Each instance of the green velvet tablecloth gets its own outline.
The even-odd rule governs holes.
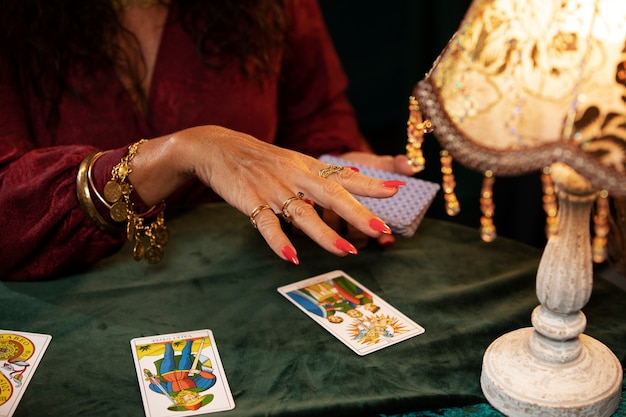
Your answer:
[[[133,261],[129,247],[94,266],[89,272],[49,282],[25,283],[0,283],[0,328],[50,334],[54,337],[16,412],[16,416],[143,416],[143,409],[128,341],[135,337],[207,328],[213,331],[237,408],[221,414],[228,416],[326,416],[400,414],[485,403],[479,381],[483,352],[501,334],[530,325],[530,312],[538,304],[535,293],[535,275],[541,251],[501,238],[490,244],[482,243],[476,230],[426,218],[411,239],[399,238],[396,244],[383,250],[374,245],[353,256],[341,258],[330,255],[303,237],[293,237],[301,263],[297,267],[275,257],[245,216],[223,204],[199,207],[168,221],[172,234],[163,263],[151,266]],[[342,269],[425,328],[426,333],[368,355],[359,357],[276,292],[279,286],[336,269]],[[605,343],[624,364],[626,356],[626,323],[623,312],[626,294],[604,280],[595,280],[593,296],[584,310],[588,320],[587,334]]]

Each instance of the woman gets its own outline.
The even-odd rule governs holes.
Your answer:
[[[384,182],[363,176],[351,169],[330,168],[314,158],[324,153],[342,154],[346,159],[410,175],[407,159],[374,156],[359,133],[353,113],[344,93],[346,81],[314,0],[259,0],[211,1],[194,0],[84,1],[11,0],[2,4],[0,59],[0,208],[3,221],[0,242],[0,276],[12,280],[46,279],[70,273],[117,251],[127,238],[134,242],[134,256],[153,262],[160,260],[168,236],[162,208],[223,199],[249,217],[275,253],[285,260],[298,264],[297,252],[282,229],[277,212],[331,253],[341,256],[358,250],[319,217],[311,202],[337,214],[366,236],[393,241],[388,227],[354,199],[350,193],[382,198],[394,195],[402,181]]]

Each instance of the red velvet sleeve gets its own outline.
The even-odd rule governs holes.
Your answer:
[[[347,79],[326,28],[319,6],[315,0],[297,0],[286,3],[289,26],[288,31],[288,45],[281,70],[281,79],[279,101],[279,130],[277,134],[277,145],[296,150],[316,157],[324,153],[341,153],[355,150],[370,151],[369,147],[362,137],[358,127],[354,111],[345,94]]]
[[[113,236],[99,230],[83,212],[76,196],[75,180],[79,164],[85,156],[107,143],[107,135],[102,133],[97,146],[77,145],[50,146],[43,143],[36,143],[24,109],[28,108],[17,91],[15,80],[9,73],[9,66],[0,62],[0,220],[0,280],[25,280],[48,279],[68,274],[115,252],[124,242],[124,235]],[[289,26],[288,47],[281,65],[279,92],[279,125],[276,144],[315,156],[325,153],[337,153],[367,149],[359,132],[353,110],[344,93],[347,81],[325,27],[319,7],[314,0],[292,0],[286,2]],[[100,159],[93,169],[98,186],[109,174],[113,163],[118,160],[126,148],[118,148],[116,152]]]
[[[100,231],[83,212],[77,200],[75,180],[79,164],[85,156],[97,149],[84,145],[51,147],[36,149],[32,141],[20,97],[5,66],[0,71],[0,220],[0,278],[4,280],[27,280],[50,279],[62,274],[70,273],[119,249],[124,240],[124,236],[113,236]]]

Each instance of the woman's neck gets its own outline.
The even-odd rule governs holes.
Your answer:
[[[136,41],[132,41],[127,37],[119,37],[120,46],[129,58],[129,64],[133,67],[126,69],[138,75],[140,80],[141,94],[137,94],[137,86],[133,85],[132,76],[121,71],[118,75],[140,110],[142,114],[146,114],[148,99],[161,38],[168,14],[168,7],[157,0],[152,0],[156,7],[142,7],[138,5],[125,10],[120,13],[120,20],[125,29],[134,35]],[[137,3],[146,3],[151,0],[138,0]],[[131,0],[124,0],[131,3]]]
[[[126,11],[132,8],[149,8],[156,5],[160,3],[160,0],[112,0],[113,5],[116,10],[121,11]]]

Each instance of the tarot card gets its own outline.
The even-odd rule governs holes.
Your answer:
[[[201,415],[234,409],[235,405],[211,330],[201,330],[137,338],[131,340],[131,347],[146,417],[185,416]]]
[[[45,352],[52,338],[50,335],[0,329],[0,415],[9,417],[13,415]]]
[[[358,201],[387,223],[394,233],[406,237],[411,237],[416,231],[440,188],[439,184],[416,178],[385,171],[378,170],[329,155],[323,155],[318,159],[329,164],[354,166],[359,169],[362,174],[375,178],[386,180],[399,179],[406,182],[406,186],[400,187],[397,193],[389,198],[375,198],[353,195]]]
[[[365,355],[392,345],[423,333],[426,330],[344,272],[337,270],[277,288],[279,292],[306,314],[360,356]]]

